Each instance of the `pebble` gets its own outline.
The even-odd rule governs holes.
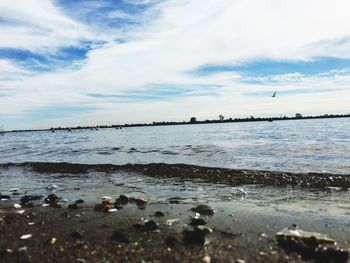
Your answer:
[[[117,209],[115,208],[111,208],[107,211],[110,213],[117,212]]]
[[[159,228],[159,224],[152,220],[151,220],[144,222],[144,225],[140,224],[137,224],[139,223],[132,225],[136,228],[144,231],[153,231],[158,229]]]
[[[77,204],[83,204],[85,201],[81,199],[79,199],[74,202]]]
[[[18,209],[22,207],[21,205],[15,203],[13,206],[14,208]]]
[[[59,200],[58,196],[54,194],[50,194],[45,198],[44,202],[45,200],[45,203],[52,205],[58,204],[57,203]]]
[[[183,233],[183,240],[185,244],[192,245],[204,245],[206,240],[205,239],[207,232],[202,230],[198,228],[193,229],[195,230],[184,230]]]
[[[57,240],[57,239],[53,237],[49,239],[45,242],[47,245],[51,245],[51,246],[55,244]]]
[[[207,255],[203,257],[202,260],[203,263],[210,263],[211,261],[211,260],[210,256]]]
[[[144,230],[149,231],[157,230],[159,228],[159,224],[152,220],[150,220],[146,222],[145,223],[143,227]]]
[[[207,223],[204,219],[200,218],[192,218],[190,224],[191,226],[195,226],[204,225]]]
[[[7,200],[11,198],[9,195],[0,195],[0,199],[3,200]]]
[[[86,260],[81,258],[79,258],[75,261],[78,263],[86,263]]]
[[[116,203],[120,204],[121,205],[126,205],[129,201],[129,197],[128,197],[125,195],[121,195],[116,199]]]
[[[276,235],[278,243],[280,246],[287,250],[294,251],[305,257],[313,259],[318,262],[318,261],[335,262],[347,262],[349,255],[349,251],[340,248],[336,246],[336,241],[324,234],[313,232],[304,231],[300,229],[294,228],[285,228],[278,232]]]
[[[32,234],[24,234],[26,235],[22,235],[20,238],[20,239],[24,240],[28,239],[32,237]]]
[[[101,202],[102,206],[102,210],[103,212],[107,212],[111,209],[112,205],[112,203],[110,199],[103,199],[102,204]]]
[[[135,198],[135,201],[136,205],[140,207],[144,207],[148,202],[148,200],[144,198]]]
[[[167,225],[170,226],[174,223],[178,222],[181,220],[176,218],[174,219],[167,219],[166,222]]]
[[[27,247],[26,246],[18,248],[18,252],[20,253],[27,252]]]
[[[216,212],[215,211],[211,206],[207,205],[198,205],[197,207],[190,209],[194,212],[195,212],[206,215],[212,215]]]
[[[47,186],[44,188],[48,191],[53,191],[57,189],[58,187],[58,186],[54,184],[51,184]]]
[[[102,196],[101,200],[102,198],[102,201],[111,201],[112,199],[112,197],[108,196]]]
[[[26,195],[24,196],[20,199],[21,203],[21,205],[25,205],[29,203],[31,201],[41,200],[43,196],[37,195]]]
[[[158,212],[155,212],[154,216],[157,217],[162,217],[166,215],[162,212],[160,211],[156,211]]]

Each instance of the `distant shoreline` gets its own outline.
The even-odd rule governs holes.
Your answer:
[[[245,122],[259,122],[266,121],[270,122],[277,121],[298,120],[321,119],[346,118],[350,117],[350,114],[327,114],[325,115],[308,116],[294,117],[286,117],[288,116],[280,117],[260,117],[240,118],[232,118],[220,120],[206,120],[202,121],[198,120],[192,121],[173,122],[169,121],[158,122],[148,123],[140,123],[117,125],[108,125],[88,126],[66,127],[54,127],[46,129],[27,129],[21,130],[1,131],[1,133],[20,132],[46,131],[52,131],[69,130],[67,131],[76,130],[92,129],[91,130],[97,129],[114,128],[118,129],[121,128],[135,127],[158,126],[183,125],[208,124],[228,123]]]

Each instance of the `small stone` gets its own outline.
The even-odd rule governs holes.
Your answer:
[[[202,260],[203,263],[210,263],[211,261],[211,260],[210,256],[207,255],[203,257]]]
[[[119,198],[116,199],[116,203],[117,203],[121,205],[126,205],[129,201],[129,197],[128,197],[125,195],[120,195]]]
[[[214,231],[212,229],[206,226],[202,225],[198,225],[197,227],[196,225],[196,229],[198,229],[207,233],[208,234],[210,234]]]
[[[29,205],[27,204],[31,201],[41,200],[43,196],[37,195],[26,195],[24,196],[20,199],[21,203],[21,205]]]
[[[108,196],[104,196],[100,199],[102,199],[102,201],[111,201],[112,199],[112,197]]]
[[[192,245],[204,245],[206,240],[205,239],[207,232],[204,231],[197,228],[192,231],[190,230],[184,230],[183,233],[183,240],[185,244]]]
[[[15,203],[13,206],[14,208],[18,209],[22,207],[21,205]]]
[[[107,211],[110,213],[117,212],[117,209],[115,208],[111,208]]]
[[[207,205],[198,205],[197,207],[190,209],[194,212],[195,212],[206,215],[212,215],[216,212],[215,211],[211,206]]]
[[[3,200],[7,200],[11,198],[9,195],[0,195],[0,199]]]
[[[28,239],[32,237],[32,234],[24,234],[26,235],[22,235],[20,238],[20,239],[24,240]]]
[[[178,222],[181,220],[177,218],[173,219],[167,219],[166,222],[167,225],[170,226],[174,223]]]
[[[135,202],[137,206],[142,207],[146,206],[146,205],[148,202],[148,200],[144,198],[135,198]]]
[[[55,244],[57,240],[57,239],[53,237],[49,239],[44,243],[51,246]]]
[[[148,220],[150,221],[145,222],[145,225],[144,223],[143,229],[146,231],[150,231],[157,230],[159,228],[159,224],[152,220]]]
[[[158,212],[155,212],[154,216],[157,217],[162,217],[166,215],[162,212],[160,211],[156,211]]]
[[[128,242],[129,244],[129,240],[127,236],[121,231],[114,231],[111,237],[111,239],[113,239],[115,241],[127,244]]]
[[[27,247],[26,246],[18,248],[18,252],[21,253],[27,252]]]
[[[59,200],[58,196],[54,194],[50,194],[45,198],[44,202],[45,200],[45,203],[52,205],[57,204],[57,203]]]
[[[195,218],[195,217],[191,219],[190,225],[193,226],[205,225],[207,223],[204,219],[200,218]]]
[[[104,199],[101,204],[102,204],[102,211],[107,213],[111,208],[112,207],[112,203],[110,199]]]
[[[78,263],[86,263],[86,260],[81,258],[79,258],[75,261]]]
[[[77,204],[83,204],[85,201],[81,199],[79,199],[74,202]]]
[[[57,189],[58,187],[58,186],[54,184],[51,184],[47,186],[44,188],[48,191],[52,191]]]

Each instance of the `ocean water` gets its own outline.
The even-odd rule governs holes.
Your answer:
[[[137,127],[124,128],[120,130],[114,129],[59,131],[53,133],[49,131],[34,132],[8,133],[0,137],[0,163],[37,161],[48,162],[62,162],[91,164],[162,163],[181,163],[205,166],[230,168],[298,172],[323,172],[339,174],[350,174],[350,118],[335,119],[305,120],[262,122],[210,124],[167,126]]]

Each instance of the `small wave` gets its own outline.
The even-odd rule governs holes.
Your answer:
[[[212,183],[223,183],[235,186],[247,184],[261,185],[286,186],[297,186],[307,188],[319,188],[326,189],[330,187],[338,187],[347,191],[350,187],[350,175],[346,175],[319,173],[290,173],[252,170],[240,170],[221,168],[215,168],[191,165],[183,164],[167,164],[161,163],[117,165],[109,164],[85,164],[40,162],[26,162],[24,163],[6,163],[0,164],[0,168],[5,169],[11,167],[20,167],[27,168],[40,173],[52,173],[83,174],[88,173],[91,171],[105,172],[122,171],[131,171],[150,176],[167,178],[172,177],[180,177],[184,179],[193,180],[200,179]]]

